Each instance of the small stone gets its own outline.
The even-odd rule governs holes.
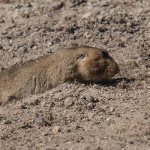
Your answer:
[[[89,18],[91,16],[91,12],[88,12],[86,13],[81,17],[85,18]]]
[[[57,133],[62,131],[61,130],[59,126],[54,126],[53,130],[52,128],[53,133]]]
[[[84,36],[85,38],[90,39],[92,37],[90,33],[86,32],[85,31]]]
[[[81,98],[82,99],[86,99],[84,95],[81,95],[80,99]]]
[[[88,112],[88,118],[91,119],[93,118],[95,114],[90,112],[89,114]]]
[[[95,101],[93,96],[92,96],[88,94],[85,95],[86,100],[90,102],[94,102]]]
[[[48,42],[47,44],[48,46],[52,46],[54,44],[52,42]]]
[[[9,43],[12,44],[13,42],[12,38],[10,41],[9,39]]]
[[[88,103],[87,106],[89,110],[90,108],[90,110],[94,108],[94,107],[93,103]]]
[[[132,22],[127,22],[126,25],[130,27],[132,26]]]
[[[130,112],[134,112],[134,110],[130,110]]]
[[[64,105],[68,107],[73,105],[74,103],[71,97],[69,97],[65,99],[64,104]]]
[[[25,47],[20,47],[19,50],[21,53],[24,53],[28,52],[27,48]]]
[[[46,106],[46,102],[42,101],[41,103],[41,107],[45,107]]]
[[[64,5],[65,4],[61,1],[59,2],[57,2],[57,3],[53,5],[53,9],[56,10],[60,10]]]
[[[32,49],[37,50],[37,48],[39,47],[36,46],[32,47]]]
[[[115,110],[115,108],[114,107],[110,107],[110,112],[114,112]]]
[[[29,10],[27,9],[23,11],[21,15],[23,18],[29,18],[31,14]]]
[[[106,118],[106,121],[109,122],[112,120],[110,118]]]

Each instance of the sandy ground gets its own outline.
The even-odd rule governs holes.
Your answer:
[[[120,65],[121,72],[113,79],[105,83],[85,85],[80,83],[70,84],[63,84],[43,94],[28,97],[18,101],[12,101],[4,106],[0,106],[0,149],[7,150],[21,150],[19,149],[38,150],[110,150],[150,150],[150,0],[29,0],[0,0],[0,71],[14,64],[36,58],[56,50],[58,48],[65,46],[86,45],[99,47],[104,46]]]

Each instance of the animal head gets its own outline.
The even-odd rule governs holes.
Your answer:
[[[76,48],[76,52],[75,57],[78,71],[83,81],[86,81],[97,82],[103,79],[109,79],[111,78],[118,73],[119,73],[119,67],[118,65],[109,54],[106,50],[97,48],[89,47],[78,47],[80,48]]]

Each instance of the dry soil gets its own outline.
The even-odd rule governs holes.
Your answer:
[[[0,71],[14,64],[33,59],[56,50],[57,48],[69,46],[86,45],[99,47],[104,46],[120,65],[121,72],[112,80],[90,85],[77,83],[73,84],[64,84],[50,90],[43,94],[28,97],[18,101],[11,101],[7,104],[0,107],[0,149],[3,150],[63,150],[150,150],[150,0],[0,0]]]

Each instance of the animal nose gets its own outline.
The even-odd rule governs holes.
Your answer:
[[[109,58],[109,55],[107,51],[102,51],[102,54],[104,58]]]

